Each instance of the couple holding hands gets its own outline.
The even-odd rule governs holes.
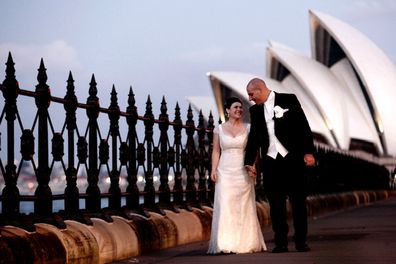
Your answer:
[[[208,254],[224,253],[245,253],[267,251],[266,246],[256,212],[255,189],[255,179],[256,175],[255,162],[260,162],[263,174],[263,182],[270,207],[270,213],[275,245],[271,252],[276,253],[288,252],[288,237],[289,227],[287,221],[287,211],[286,203],[288,198],[291,205],[293,220],[295,249],[303,253],[310,250],[307,244],[306,177],[304,173],[304,166],[314,166],[315,162],[313,154],[314,150],[312,133],[305,115],[296,96],[292,94],[282,94],[270,90],[262,79],[254,78],[248,83],[246,88],[249,99],[255,103],[250,109],[250,124],[246,125],[242,123],[243,106],[241,100],[236,97],[228,98],[225,105],[228,120],[214,129],[211,178],[215,183],[215,194],[213,211],[211,237],[209,243]]]

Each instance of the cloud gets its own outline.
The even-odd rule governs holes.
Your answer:
[[[0,43],[0,52],[1,50],[0,58],[6,58],[2,60],[5,62],[9,51],[11,52],[17,71],[22,71],[36,69],[39,67],[40,59],[43,58],[45,66],[53,72],[65,71],[65,69],[76,70],[80,70],[82,67],[78,59],[77,53],[74,48],[64,41],[62,40],[56,40],[52,42],[44,45],[27,44],[27,45],[16,43]]]

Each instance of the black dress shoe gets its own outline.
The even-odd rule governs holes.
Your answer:
[[[305,243],[303,244],[297,244],[296,246],[296,250],[299,252],[306,252],[310,251],[310,247],[306,244]]]
[[[275,246],[277,247],[273,248],[272,253],[283,253],[288,252],[288,247],[286,246]]]

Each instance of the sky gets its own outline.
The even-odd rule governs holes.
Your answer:
[[[110,94],[113,84],[118,94],[118,101],[122,111],[127,105],[127,96],[131,86],[134,91],[140,116],[144,114],[144,107],[149,94],[153,104],[154,115],[158,117],[161,100],[165,95],[170,116],[177,102],[185,112],[188,106],[186,96],[213,96],[206,72],[214,71],[239,71],[265,76],[265,52],[270,40],[282,43],[310,57],[310,38],[308,13],[310,9],[329,14],[351,25],[371,39],[396,64],[396,0],[279,0],[275,1],[257,0],[202,0],[198,1],[178,0],[147,0],[143,1],[125,0],[110,1],[90,0],[81,1],[73,0],[64,1],[44,0],[1,0],[0,5],[0,61],[4,68],[0,72],[0,81],[4,80],[5,63],[10,50],[14,59],[17,78],[22,89],[34,90],[37,83],[37,71],[42,57],[47,68],[48,82],[53,96],[65,97],[67,76],[71,70],[75,81],[76,94],[80,102],[86,102],[91,76],[95,75],[101,106],[108,107],[110,103]]]

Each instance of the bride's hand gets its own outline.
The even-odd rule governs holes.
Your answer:
[[[210,178],[211,176],[211,180],[214,182],[216,182],[217,178],[217,173],[216,172],[212,172]]]

